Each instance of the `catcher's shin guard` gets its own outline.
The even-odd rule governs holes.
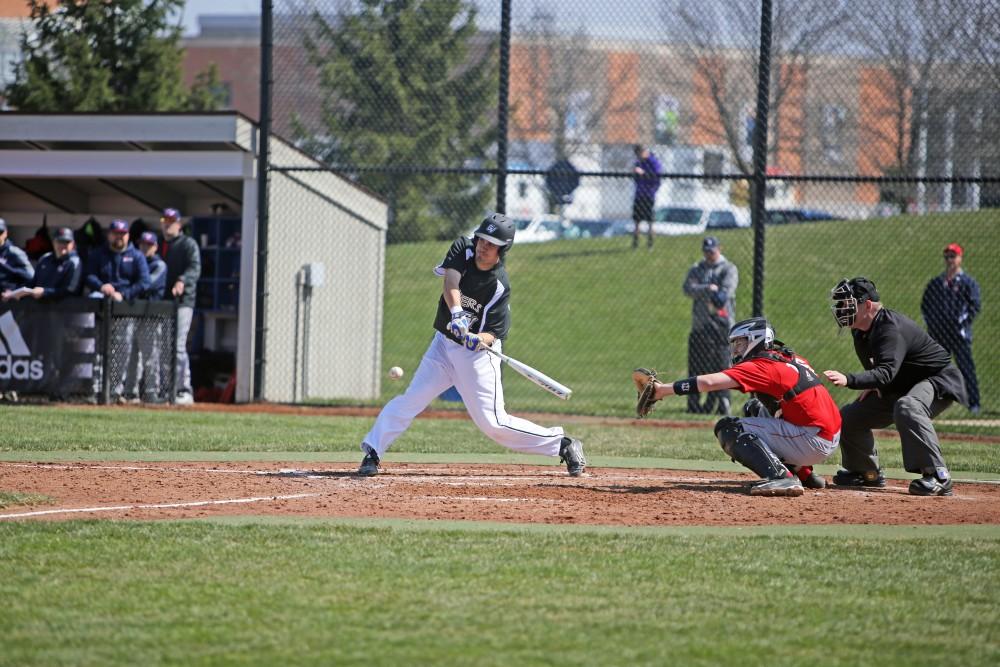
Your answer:
[[[716,433],[724,450],[731,456],[733,460],[748,468],[762,478],[771,480],[789,477],[791,473],[774,453],[770,450],[765,441],[755,434],[744,432],[738,418],[724,418],[716,426]]]

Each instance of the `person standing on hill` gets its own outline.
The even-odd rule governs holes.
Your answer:
[[[635,145],[633,149],[636,158],[633,167],[633,178],[635,186],[633,205],[633,218],[634,224],[632,249],[638,248],[642,222],[648,222],[647,241],[647,247],[652,249],[654,241],[653,225],[655,197],[660,185],[662,170],[661,164],[655,155],[647,148],[641,145]]]
[[[978,415],[980,411],[980,396],[972,350],[972,323],[981,310],[980,288],[976,280],[962,269],[964,250],[958,243],[950,243],[944,250],[945,271],[930,281],[926,287],[922,298],[921,312],[929,334],[954,357],[957,366],[964,378],[969,400],[969,408],[972,413]]]

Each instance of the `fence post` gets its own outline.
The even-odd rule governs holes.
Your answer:
[[[752,314],[756,317],[763,316],[764,277],[765,269],[766,177],[770,63],[772,32],[772,0],[762,0],[756,112],[753,139],[753,152],[752,225],[754,229],[754,245]]]
[[[266,366],[265,346],[267,294],[268,226],[269,141],[271,126],[271,98],[273,79],[272,51],[273,37],[273,3],[269,0],[262,0],[260,59],[260,104],[257,161],[257,253],[254,361],[253,398],[258,400],[262,399]]]
[[[505,214],[506,208],[507,150],[508,136],[510,47],[511,31],[511,0],[502,0],[501,9],[501,27],[500,32],[498,114],[497,137],[498,150],[497,155],[497,191],[496,212]]]
[[[112,320],[112,306],[111,299],[105,296],[102,303],[102,323],[101,327],[102,339],[101,400],[101,404],[108,405],[110,402],[110,372]]]

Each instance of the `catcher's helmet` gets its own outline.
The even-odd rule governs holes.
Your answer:
[[[880,298],[874,283],[865,277],[858,277],[851,279],[842,279],[831,291],[831,309],[839,327],[849,327],[854,323],[858,310],[858,305],[866,301],[880,302]]]
[[[515,232],[515,226],[512,220],[505,215],[500,213],[492,213],[485,217],[475,232],[474,236],[488,241],[493,244],[501,247],[501,255],[502,257],[513,244]]]
[[[735,364],[758,355],[769,349],[775,338],[774,331],[767,319],[762,317],[757,317],[738,322],[729,331],[729,341],[731,356],[731,362]]]

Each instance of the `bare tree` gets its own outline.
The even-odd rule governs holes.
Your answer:
[[[740,172],[749,175],[752,169],[746,138],[748,114],[755,114],[757,75],[759,63],[760,7],[758,2],[692,2],[688,0],[663,0],[661,14],[666,31],[672,42],[682,47],[682,56],[696,79],[706,86],[712,109],[696,109],[695,127],[701,133],[717,139],[718,143],[728,147]],[[804,128],[802,122],[791,119],[792,114],[783,113],[795,88],[803,85],[816,56],[830,46],[838,33],[838,27],[846,18],[845,2],[841,0],[775,0],[773,5],[769,108],[768,154],[772,158],[780,146],[784,150],[800,150]]]
[[[921,135],[926,136],[929,110],[934,103],[935,86],[934,81],[938,68],[955,56],[956,42],[965,19],[952,2],[945,0],[897,0],[893,2],[871,3],[864,0],[853,0],[851,21],[847,32],[849,40],[860,48],[862,54],[885,66],[892,87],[886,92],[894,103],[881,114],[888,122],[880,122],[860,128],[863,145],[887,144],[893,147],[894,163],[879,165],[884,169],[908,175],[917,174],[922,143]]]
[[[628,71],[611,71],[605,54],[596,48],[585,28],[580,26],[571,35],[561,34],[555,29],[556,17],[554,13],[536,9],[529,21],[518,32],[527,56],[519,65],[517,76],[526,83],[529,95],[515,101],[511,117],[512,151],[529,161],[527,142],[547,138],[551,143],[556,160],[565,159],[579,152],[587,145],[600,142],[607,119],[610,115],[633,109],[635,102],[622,95],[622,87],[629,76]]]

